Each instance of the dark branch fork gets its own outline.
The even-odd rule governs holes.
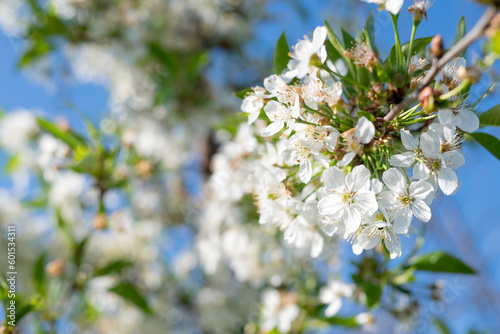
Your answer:
[[[439,70],[452,60],[476,40],[482,36],[497,13],[497,8],[494,6],[489,6],[488,8],[476,24],[463,38],[439,59],[434,59],[430,68],[426,75],[418,87],[411,93],[400,103],[394,106],[392,110],[384,117],[384,121],[390,121],[395,118],[398,114],[418,100],[419,95],[422,90],[431,83],[435,76],[438,74]]]

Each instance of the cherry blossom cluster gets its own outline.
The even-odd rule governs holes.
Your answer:
[[[390,123],[374,116],[373,110],[361,109],[344,96],[342,79],[346,74],[346,64],[341,60],[334,63],[327,59],[325,47],[328,29],[319,26],[314,32],[312,39],[306,38],[295,45],[287,68],[279,75],[271,75],[264,80],[263,87],[254,87],[244,98],[241,108],[248,116],[248,124],[254,124],[260,134],[260,140],[275,152],[274,161],[268,161],[267,169],[252,172],[254,198],[260,214],[259,223],[276,225],[283,233],[286,241],[293,244],[307,231],[320,229],[327,235],[340,234],[352,244],[354,253],[359,254],[363,251],[384,244],[393,259],[402,255],[400,236],[417,232],[411,224],[414,217],[423,222],[429,222],[432,215],[430,206],[437,192],[452,196],[461,185],[455,171],[466,162],[461,152],[462,133],[475,131],[479,125],[479,119],[463,99],[449,93],[460,87],[466,66],[464,58],[458,58],[442,69],[436,79],[435,92],[449,95],[447,108],[428,107],[428,99],[403,112]],[[379,63],[376,54],[365,44],[359,44],[346,52],[346,58],[354,60],[354,64],[372,71]],[[414,57],[409,67],[413,85],[418,84],[428,69],[430,61],[425,57]],[[390,105],[374,98],[378,104],[376,108],[389,111]],[[320,252],[312,252],[311,256],[317,256]]]

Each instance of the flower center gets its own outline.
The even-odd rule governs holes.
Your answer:
[[[354,197],[354,192],[344,192],[342,198],[342,203],[350,205],[354,203],[353,195]]]

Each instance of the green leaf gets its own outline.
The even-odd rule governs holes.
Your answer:
[[[456,44],[465,36],[466,32],[465,17],[462,17],[458,25],[455,40],[455,44]],[[457,55],[460,57],[464,57],[466,52],[466,49],[459,54]]]
[[[342,28],[341,27],[341,32],[344,44],[344,47],[347,51],[347,49],[350,49],[356,46],[356,41],[354,37],[347,32]]]
[[[483,126],[500,126],[500,105],[497,105],[479,115],[480,125]]]
[[[474,140],[480,144],[485,148],[498,159],[500,160],[500,140],[497,138],[489,134],[480,132],[475,132],[477,133],[471,133],[469,134]]]
[[[451,332],[448,327],[442,319],[435,317],[433,320],[434,325],[436,326],[440,333],[445,334],[451,334]]]
[[[29,302],[23,303],[21,303],[21,304],[17,311],[16,318],[16,325],[18,324],[20,320],[35,308],[40,301],[40,298],[33,298],[28,301]]]
[[[118,273],[122,271],[124,269],[133,265],[133,263],[129,261],[125,260],[119,260],[112,262],[105,266],[96,270],[94,274],[94,276],[102,276],[107,275],[113,273]]]
[[[418,256],[410,260],[409,266],[413,267],[414,269],[422,271],[445,272],[451,273],[474,274],[476,270],[474,270],[460,260],[444,252],[439,251],[435,252]]]
[[[356,114],[357,118],[365,117],[372,122],[376,121],[375,120],[375,117],[370,113],[364,110],[359,110],[361,111],[357,111]]]
[[[44,262],[46,255],[44,252],[37,260],[34,267],[34,276],[33,276],[35,288],[38,293],[42,296],[44,297],[46,294],[46,287],[45,280],[46,282]]]
[[[352,78],[354,78],[354,74],[356,73],[352,61],[345,56],[345,49],[332,28],[329,23],[325,20],[325,27],[327,28],[327,32],[329,40],[329,41],[333,47],[344,61],[345,63],[348,67]]]
[[[44,130],[65,143],[73,149],[74,149],[81,144],[86,144],[82,140],[73,134],[69,131],[64,131],[55,125],[50,122],[46,120],[41,118],[37,118],[37,122],[40,127]]]
[[[19,160],[20,157],[19,154],[13,154],[8,160],[4,168],[6,173],[10,174],[14,172],[19,166],[20,161]]]
[[[274,53],[273,60],[273,69],[274,73],[279,74],[286,69],[290,58],[289,54],[290,50],[286,38],[284,31],[277,42]]]
[[[334,325],[338,325],[348,327],[358,327],[359,325],[355,319],[354,317],[341,317],[336,316],[332,317],[323,319],[330,324]]]
[[[368,18],[365,24],[363,31],[366,43],[370,46],[370,48],[376,52],[375,34],[374,17],[374,13],[372,12]]]
[[[115,293],[120,296],[126,300],[131,302],[148,314],[152,314],[153,313],[145,299],[133,285],[127,282],[122,282],[117,285],[109,290],[110,291]]]
[[[413,54],[417,54],[423,51],[427,47],[434,37],[433,35],[432,37],[428,37],[420,38],[414,40],[413,50]],[[386,60],[391,64],[394,65],[396,64],[396,57],[397,57],[395,45],[391,48],[390,54]],[[409,51],[409,42],[402,45],[402,49],[403,57],[407,55]]]
[[[241,99],[244,99],[249,93],[253,92],[253,89],[251,88],[247,88],[233,93],[233,95]]]
[[[366,305],[370,308],[375,308],[379,305],[383,290],[383,283],[375,284],[371,282],[365,281],[363,282],[362,283],[362,287],[366,295]]]
[[[85,246],[89,239],[89,235],[80,242],[74,245],[73,252],[73,259],[76,266],[78,268],[81,266],[83,259],[85,251]]]
[[[17,65],[20,69],[25,67],[31,64],[39,58],[53,50],[52,46],[43,40],[35,40],[33,44],[26,50],[20,58]]]

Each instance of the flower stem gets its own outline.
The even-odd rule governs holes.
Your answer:
[[[398,27],[397,22],[398,24],[398,15],[395,15],[391,14],[391,20],[394,28],[395,38],[395,42],[397,58],[398,61],[397,66],[398,70],[401,70],[401,66],[403,65],[403,61],[402,50],[401,44],[399,36]]]
[[[410,41],[408,54],[407,56],[407,60],[404,68],[409,69],[410,64],[413,51],[415,37],[418,25],[419,25],[419,22],[416,22],[414,21],[412,29],[411,37]],[[408,71],[405,72],[408,73]]]

